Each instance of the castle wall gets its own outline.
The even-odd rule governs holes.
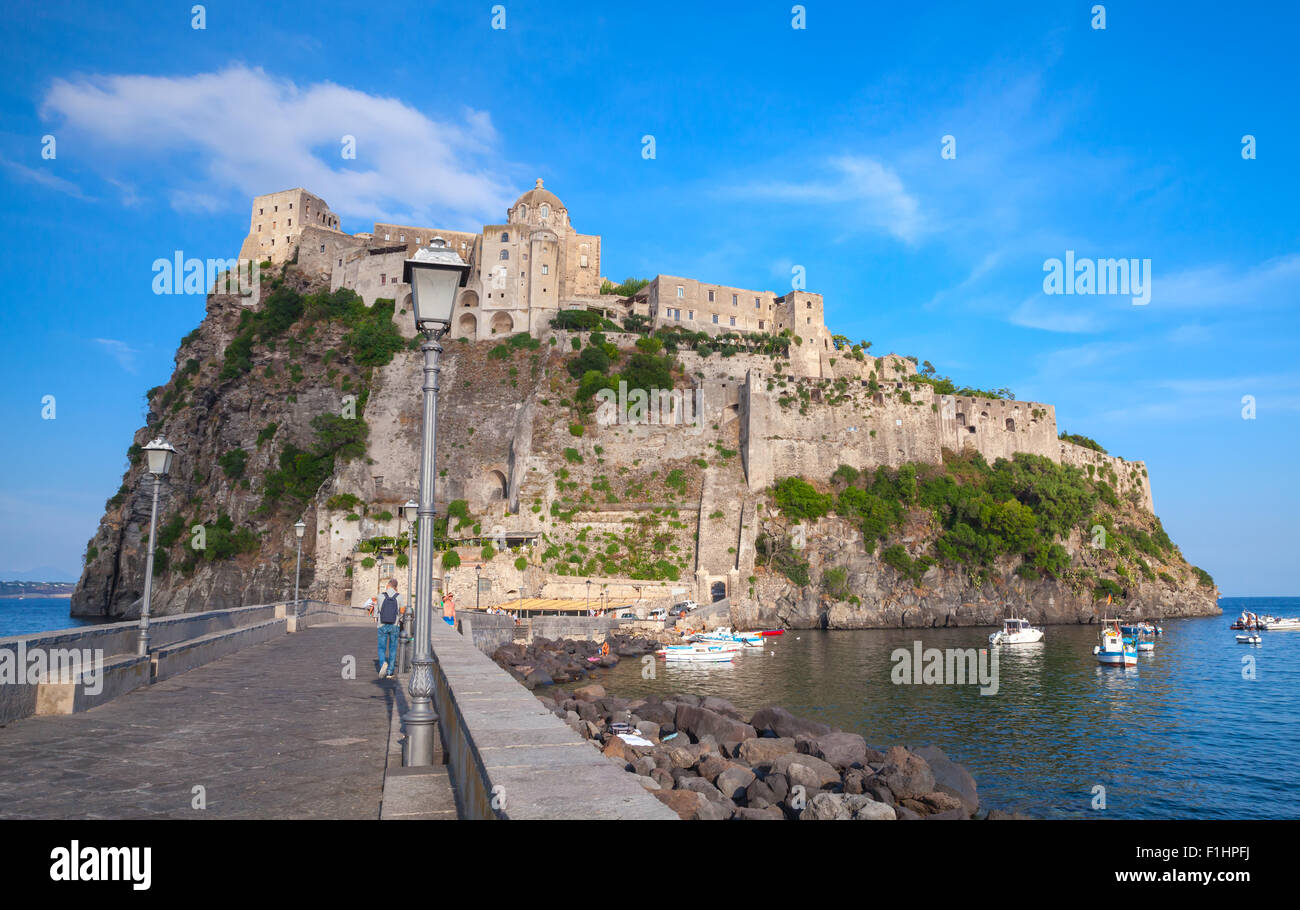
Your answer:
[[[397,304],[396,309],[406,308],[410,313],[409,286],[401,282],[403,264],[408,257],[408,251],[400,246],[395,250],[383,252],[373,249],[356,250],[352,256],[343,256],[343,266],[334,268],[331,280],[331,290],[343,287],[354,290],[369,307],[378,298],[393,299]]]
[[[990,463],[999,457],[1010,459],[1017,451],[1044,456],[1060,462],[1060,456],[1054,407],[1041,403],[945,395],[940,397],[938,415],[942,445],[957,453],[970,448],[982,454]],[[914,397],[921,393],[911,392]]]
[[[1120,495],[1154,511],[1146,466],[1059,440],[1054,408],[1047,404],[965,396],[936,395],[927,386],[915,390],[910,383],[891,382],[874,394],[862,382],[786,379],[753,371],[739,391],[740,445],[750,491],[762,489],[781,477],[797,475],[825,481],[841,463],[864,471],[911,462],[942,463],[942,450],[979,452],[990,463],[999,458],[1012,459],[1016,453],[1034,454],[1083,469],[1092,477],[1107,480]]]
[[[292,260],[301,232],[308,226],[335,231],[339,230],[339,217],[332,213],[323,199],[300,188],[255,197],[250,218],[250,230],[241,247],[240,258],[258,261],[270,260],[274,265]]]
[[[636,296],[648,299],[648,309],[655,326],[678,325],[690,331],[706,331],[714,334],[729,331],[772,332],[776,320],[777,298],[772,292],[751,290],[702,282],[677,276],[658,275]]]
[[[299,239],[298,267],[313,279],[330,280],[337,269],[341,269],[345,260],[364,246],[364,240],[333,230],[310,225],[303,229]]]

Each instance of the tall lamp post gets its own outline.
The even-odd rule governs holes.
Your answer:
[[[476,564],[476,611],[480,609],[481,579],[482,562]]]
[[[402,616],[398,653],[398,668],[400,673],[406,666],[406,650],[410,637],[410,628],[413,618],[414,610],[411,606],[413,602],[413,591],[411,583],[412,571],[412,561],[411,544],[413,536],[411,530],[418,517],[418,503],[413,500],[408,500],[401,508],[401,514],[406,521],[408,538],[407,555],[407,600],[408,608]]]
[[[587,612],[590,613],[590,601],[591,585],[591,581],[589,578],[586,582],[586,602]]]
[[[139,625],[138,656],[147,656],[149,648],[149,629],[156,536],[156,520],[159,494],[162,478],[169,473],[176,450],[160,435],[143,448],[147,458],[149,471],[154,477],[148,549],[145,574],[143,601]]]
[[[432,704],[433,685],[431,633],[432,621],[434,508],[436,476],[436,428],[441,346],[439,340],[450,327],[457,289],[466,283],[469,267],[440,237],[436,237],[403,265],[403,281],[411,288],[415,325],[426,336],[421,348],[423,355],[423,420],[418,516],[418,557],[421,573],[416,601],[415,654],[408,690],[411,697],[410,707],[403,719],[407,733],[406,765],[411,766],[432,765],[434,749],[434,730],[438,719]]]
[[[302,541],[306,526],[301,518],[293,525],[297,540],[297,560],[295,578],[295,594],[294,598],[295,608],[295,616],[300,610],[299,603]]]

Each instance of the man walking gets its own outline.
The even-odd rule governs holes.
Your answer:
[[[398,581],[394,578],[389,581],[378,607],[378,618],[379,622],[377,638],[378,659],[380,663],[379,677],[394,678],[397,639],[399,631],[398,621],[403,609],[399,604]]]

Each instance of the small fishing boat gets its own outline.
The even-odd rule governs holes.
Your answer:
[[[776,636],[780,636],[784,634],[785,629],[772,629],[770,630],[764,630],[759,632],[758,635],[765,637]]]
[[[1139,636],[1144,634],[1148,634],[1152,635],[1159,634],[1160,630],[1156,626],[1149,622],[1143,621],[1121,625],[1121,630],[1122,634],[1130,636]]]
[[[1136,640],[1136,648],[1138,652],[1154,652],[1155,648],[1154,636],[1156,633],[1152,630],[1145,630],[1138,633]]]
[[[1270,617],[1260,621],[1259,628],[1266,631],[1277,631],[1300,630],[1300,618],[1274,618]]]
[[[762,647],[762,639],[760,635],[752,633],[735,633],[728,627],[720,627],[710,632],[698,633],[690,637],[688,641],[713,643],[724,642],[738,642],[749,647]]]
[[[706,645],[719,650],[734,652],[740,652],[745,646],[743,642],[728,640],[710,640],[688,639],[687,644],[669,645],[657,652],[662,654],[669,650],[688,650],[693,649],[698,645]]]
[[[1133,639],[1125,637],[1121,632],[1118,620],[1106,619],[1100,632],[1100,644],[1092,650],[1102,665],[1128,667],[1137,665],[1137,651]]]
[[[664,660],[671,662],[693,662],[714,663],[729,662],[733,661],[737,652],[733,650],[724,650],[719,647],[702,646],[688,648],[672,647],[665,649]]]
[[[1236,643],[1257,645],[1262,643],[1262,637],[1257,633],[1248,633],[1246,634],[1240,634],[1236,635]]]
[[[1032,627],[1028,620],[1016,618],[1007,618],[1001,631],[990,634],[989,639],[990,645],[1034,643],[1041,641],[1044,635],[1043,630]]]

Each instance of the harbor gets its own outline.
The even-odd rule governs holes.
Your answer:
[[[1099,626],[1047,626],[1041,642],[1000,648],[998,694],[983,698],[974,687],[954,685],[894,685],[890,654],[919,640],[929,649],[987,647],[988,630],[952,629],[845,631],[792,630],[725,663],[703,665],[657,662],[654,678],[645,678],[640,660],[623,660],[616,667],[594,670],[589,678],[613,695],[630,699],[686,693],[725,699],[746,714],[776,703],[796,715],[862,736],[870,747],[936,745],[971,772],[986,803],[1037,818],[1292,818],[1300,814],[1300,774],[1294,770],[1288,744],[1300,739],[1300,716],[1273,708],[1289,702],[1300,677],[1300,636],[1267,633],[1250,669],[1226,621],[1237,611],[1234,599],[1223,598],[1224,617],[1168,620],[1154,650],[1141,652],[1134,668],[1103,666],[1093,653]],[[1300,599],[1287,598],[1274,609],[1289,616],[1300,609]],[[1103,792],[1105,809],[1093,807]]]

